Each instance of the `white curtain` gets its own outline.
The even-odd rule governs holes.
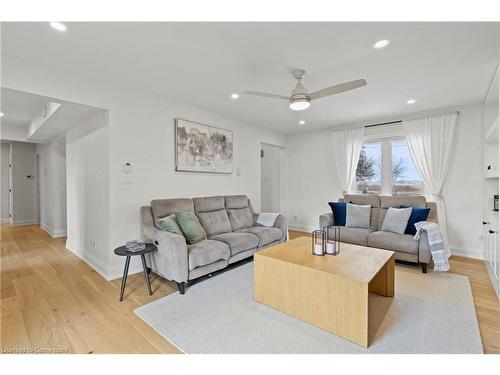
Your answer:
[[[355,176],[358,162],[363,143],[364,133],[364,127],[359,128],[345,129],[344,130],[332,132],[332,138],[333,150],[337,173],[341,183],[343,194],[350,192]]]
[[[443,189],[448,171],[451,157],[454,151],[455,145],[456,126],[458,117],[458,113],[436,116],[430,116],[425,118],[413,120],[403,121],[403,130],[408,143],[410,154],[417,170],[422,180],[425,190],[433,197],[436,202],[439,223],[441,232],[445,246],[445,252],[448,258],[451,254],[447,234],[447,222],[445,201],[443,195]]]

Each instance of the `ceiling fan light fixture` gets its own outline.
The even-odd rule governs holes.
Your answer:
[[[310,100],[308,97],[302,96],[304,97],[296,98],[292,98],[290,101],[289,108],[292,110],[297,111],[301,111],[306,109],[310,107],[311,103],[310,104]]]

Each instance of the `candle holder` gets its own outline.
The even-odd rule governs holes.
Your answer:
[[[312,233],[312,254],[318,256],[323,256],[325,253],[325,241],[326,243],[325,232],[322,230],[314,230]]]
[[[327,226],[322,229],[325,235],[325,254],[330,255],[337,256],[340,252],[340,226],[333,226],[329,227]]]

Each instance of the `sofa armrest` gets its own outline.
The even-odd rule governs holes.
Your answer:
[[[275,221],[273,227],[280,229],[282,232],[282,238],[279,240],[282,242],[287,240],[288,238],[288,221],[285,215],[281,214],[275,219]],[[254,223],[255,225],[259,225],[261,224],[257,224],[257,219],[259,215],[259,213],[253,213]]]
[[[150,265],[153,271],[159,275],[169,280],[173,280],[180,283],[188,280],[188,251],[186,241],[184,237],[180,235],[157,229],[154,224],[151,207],[141,207],[141,221],[142,237],[143,241],[153,243],[158,247],[158,250],[149,254]]]
[[[331,226],[334,224],[333,213],[329,212],[331,213],[328,213],[320,215],[319,220],[319,228],[321,229],[325,227],[326,226]]]
[[[280,241],[285,242],[288,238],[288,221],[286,217],[282,214],[280,214],[276,219],[274,224],[273,226],[281,230],[283,235]]]

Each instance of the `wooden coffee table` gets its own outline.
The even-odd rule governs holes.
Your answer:
[[[368,292],[390,297],[394,296],[394,252],[385,250],[342,243],[340,255],[334,256],[316,256],[311,254],[311,238],[301,237],[282,244],[265,249],[256,253],[254,257],[254,296],[255,300],[349,340],[364,347],[369,346],[368,325]]]

